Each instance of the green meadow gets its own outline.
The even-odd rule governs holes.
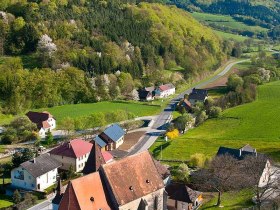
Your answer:
[[[258,87],[258,96],[256,101],[229,109],[224,111],[220,117],[216,119],[210,119],[200,126],[191,130],[177,139],[167,142],[157,141],[150,149],[156,157],[160,157],[161,149],[162,147],[162,155],[163,159],[174,159],[187,160],[193,153],[202,153],[208,156],[212,156],[215,155],[219,147],[222,146],[238,148],[248,144],[256,148],[258,152],[266,153],[277,161],[280,161],[280,108],[279,104],[280,92],[280,81],[276,81]]]
[[[123,101],[113,102],[104,101],[104,102],[93,103],[83,104],[77,104],[58,106],[50,108],[40,109],[36,111],[47,111],[51,113],[57,120],[58,124],[66,117],[76,118],[89,115],[93,113],[115,111],[119,110],[123,110],[134,113],[137,116],[143,116],[154,115],[160,112],[161,110],[161,106],[159,105],[148,105],[144,103],[130,102]],[[158,102],[152,102],[156,104]],[[165,104],[165,102],[161,103]]]

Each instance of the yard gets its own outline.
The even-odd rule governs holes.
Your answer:
[[[13,202],[11,197],[4,195],[0,195],[0,209],[8,207],[14,204],[13,203]]]
[[[161,145],[163,149],[162,154],[163,159],[174,159],[187,160],[193,153],[202,153],[208,156],[212,156],[215,155],[219,147],[222,146],[237,148],[244,146],[245,144],[249,144],[257,149],[257,151],[268,154],[276,161],[280,161],[280,136],[279,132],[280,128],[280,108],[279,104],[280,92],[280,81],[278,81],[263,85],[258,87],[258,99],[254,102],[229,109],[223,112],[222,116],[217,119],[208,120],[202,125],[194,129],[174,140],[165,143],[158,141],[149,149],[157,157],[159,157]]]
[[[250,190],[242,190],[238,192],[227,192],[222,194],[222,206],[224,206],[222,209],[224,210],[230,210],[247,208],[253,206],[252,200],[253,194]],[[222,207],[216,207],[215,205],[217,202],[217,193],[215,193],[215,195],[207,193],[206,192],[203,196],[205,201],[208,200],[210,200],[204,204],[200,209],[204,210],[207,209],[213,209],[213,210],[217,209],[221,209],[221,208]]]

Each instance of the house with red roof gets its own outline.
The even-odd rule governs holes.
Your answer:
[[[64,210],[68,209],[75,210],[87,210],[100,209],[105,210],[113,209],[126,210],[124,209],[139,210],[152,209],[157,210],[166,209],[166,198],[165,187],[161,176],[158,172],[157,168],[151,156],[147,150],[143,152],[139,153],[108,164],[102,165],[98,171],[70,181],[66,190],[59,204],[59,210]]]
[[[155,97],[161,98],[165,98],[171,95],[175,94],[175,86],[171,83],[167,84],[161,85],[157,88],[155,95]]]
[[[29,111],[26,115],[29,119],[32,122],[36,124],[39,131],[38,133],[41,138],[45,138],[47,132],[52,130],[56,128],[56,121],[54,117],[48,112],[37,112]]]
[[[90,153],[93,146],[94,145],[90,143],[81,139],[75,139],[68,142],[66,142],[57,147],[53,149],[49,152],[51,156],[52,157],[62,163],[62,165],[60,169],[65,170],[69,170],[69,169],[72,164],[72,168],[73,166],[75,172],[79,172],[83,170],[88,159]]]

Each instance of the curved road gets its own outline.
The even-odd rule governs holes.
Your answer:
[[[145,135],[132,149],[127,155],[131,155],[147,150],[156,140],[159,136],[161,132],[165,130],[165,126],[170,120],[171,122],[172,113],[174,110],[176,104],[179,100],[183,98],[185,94],[190,94],[193,88],[201,88],[217,80],[222,77],[229,72],[234,65],[248,61],[249,61],[249,59],[245,59],[243,60],[242,60],[230,63],[224,68],[224,70],[209,79],[194,86],[188,89],[172,99],[165,109],[162,111],[155,121],[153,125],[151,130],[145,134]]]

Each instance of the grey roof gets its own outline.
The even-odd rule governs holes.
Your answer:
[[[106,143],[98,136],[96,136],[95,141],[98,145],[102,148],[106,146]]]
[[[61,166],[62,164],[50,156],[50,154],[46,153],[47,154],[43,154],[31,160],[25,162],[20,165],[22,167],[30,173],[35,178],[40,176],[44,174]]]
[[[230,155],[239,160],[245,159],[244,158],[248,155],[257,155],[257,153],[255,149],[251,147],[252,149],[252,150],[248,148],[248,152],[247,150],[242,150],[242,148],[240,149],[236,149],[224,147],[220,147],[217,153],[217,156],[224,155]],[[244,149],[247,145],[244,147],[243,147]]]
[[[248,144],[244,146],[245,147],[239,148],[243,151],[250,152],[254,153],[252,152],[256,152],[256,149],[252,147]]]
[[[125,131],[117,124],[114,124],[112,125],[105,129],[106,130],[102,133],[104,133],[110,138],[114,141],[116,141],[120,139],[121,137],[125,135]]]
[[[208,91],[203,89],[199,89],[193,88],[193,89],[188,99],[191,100],[195,100],[204,101],[208,95]]]
[[[168,195],[169,199],[180,201],[188,203],[195,203],[195,201],[202,193],[198,191],[193,190],[184,184],[178,183],[172,183],[166,187],[166,191]]]

